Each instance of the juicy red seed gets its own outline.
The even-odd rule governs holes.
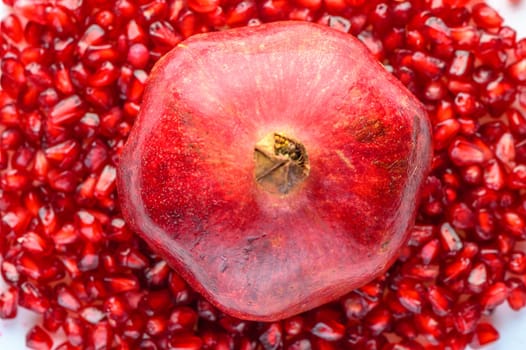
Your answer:
[[[128,52],[127,56],[127,60],[134,68],[139,69],[144,69],[147,65],[151,56],[147,47],[141,43],[136,43],[131,45]]]
[[[195,311],[191,308],[182,306],[183,307],[178,307],[174,309],[169,317],[168,328],[171,331],[187,330],[188,331],[192,330],[195,326],[197,322],[197,315]],[[214,317],[208,317],[209,320]]]
[[[53,307],[45,311],[43,318],[43,325],[46,330],[53,333],[57,331],[63,324],[67,316],[67,312],[61,308]]]
[[[481,306],[485,309],[492,309],[504,302],[508,296],[508,288],[504,282],[498,282],[492,285],[481,294],[480,301]]]
[[[151,24],[149,28],[149,34],[152,39],[156,44],[161,45],[167,46],[171,48],[178,44],[183,39],[168,22],[158,21]]]
[[[340,339],[344,336],[345,331],[345,327],[341,324],[333,320],[328,320],[324,322],[319,322],[314,325],[311,330],[312,334],[322,339],[329,341],[336,341]]]
[[[486,28],[498,28],[502,25],[503,21],[502,17],[492,8],[485,4],[476,4],[473,8],[473,17],[476,23],[480,26]]]
[[[119,293],[130,291],[139,290],[139,282],[135,277],[131,276],[109,276],[104,278],[104,281],[112,291]]]
[[[520,251],[513,251],[510,255],[510,257],[508,263],[508,269],[512,272],[519,274],[524,274],[526,271],[526,255],[524,252]]]
[[[81,306],[80,302],[72,290],[68,286],[62,285],[56,287],[57,304],[62,307],[71,311],[75,311],[79,310]]]
[[[259,340],[265,349],[277,349],[281,347],[283,340],[283,336],[281,326],[279,323],[271,323],[266,329],[259,337]]]
[[[196,350],[201,349],[202,345],[202,340],[198,337],[193,335],[183,334],[175,334],[169,341],[169,348],[173,349]]]
[[[476,293],[480,293],[486,287],[488,283],[487,276],[487,271],[486,267],[483,263],[479,263],[473,267],[467,279],[469,289]]]
[[[85,338],[84,331],[84,326],[78,318],[67,317],[63,325],[63,327],[67,340],[74,346],[82,346],[85,341],[84,336]]]
[[[443,327],[437,318],[433,316],[424,313],[420,313],[415,315],[415,322],[416,326],[427,338],[436,343],[442,337],[443,333]]]
[[[477,327],[474,334],[473,340],[471,345],[474,347],[478,347],[487,345],[496,341],[499,339],[499,333],[491,324],[487,323],[480,323]]]
[[[18,17],[12,14],[2,19],[0,28],[2,35],[7,37],[14,42],[17,43],[21,41],[23,37],[23,30],[22,25]]]
[[[0,319],[11,319],[16,317],[17,315],[18,293],[17,289],[13,287],[9,287],[7,290],[3,291],[0,295]]]
[[[365,321],[366,326],[370,329],[372,333],[377,335],[389,328],[391,320],[391,316],[388,310],[382,307],[376,307],[366,316]]]
[[[491,159],[491,151],[483,144],[479,142],[477,143],[471,142],[467,140],[459,138],[452,143],[449,149],[449,155],[452,162],[458,166],[463,166],[481,164],[485,163]]]
[[[457,233],[449,223],[444,223],[440,228],[440,237],[442,246],[446,252],[456,252],[463,248],[463,244]]]
[[[77,51],[81,56],[84,55],[89,46],[94,45],[101,44],[103,39],[105,36],[105,30],[97,24],[92,24],[86,29],[77,44]]]
[[[188,3],[188,7],[194,11],[196,12],[203,13],[214,12],[219,5],[221,3],[217,0],[189,0]]]
[[[49,308],[49,301],[45,295],[43,295],[43,291],[41,290],[30,282],[25,282],[20,285],[19,296],[19,305],[35,312],[42,314]]]
[[[454,323],[455,327],[459,333],[463,334],[467,334],[473,332],[476,328],[480,320],[481,316],[481,307],[477,304],[469,301],[465,301],[456,307],[454,311]]]
[[[112,342],[112,338],[113,334],[111,327],[109,326],[107,322],[100,322],[93,326],[90,336],[90,341],[95,349],[105,349],[109,348]]]
[[[98,308],[93,306],[89,306],[84,308],[79,312],[79,313],[82,319],[89,323],[93,324],[97,324],[106,317],[105,313]]]
[[[51,338],[42,328],[38,326],[34,326],[26,335],[26,346],[31,349],[38,350],[51,350],[52,346],[53,346],[53,342]]]

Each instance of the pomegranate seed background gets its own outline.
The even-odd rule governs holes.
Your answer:
[[[501,340],[483,349],[487,350],[521,350],[525,348],[526,340],[526,309],[519,312],[512,312],[506,304],[499,307],[493,316],[494,324],[499,331]],[[13,320],[4,320],[0,319],[0,349],[12,350],[25,349],[25,340],[26,332],[39,320],[39,316],[23,308],[19,308],[17,318]],[[526,1],[519,1],[519,5],[511,5],[518,1],[504,0],[490,0],[485,1],[498,11],[505,19],[507,24],[516,30],[518,38],[526,37]],[[0,1],[0,18],[3,18],[8,12],[4,4]],[[4,290],[6,285],[0,278],[0,290]]]

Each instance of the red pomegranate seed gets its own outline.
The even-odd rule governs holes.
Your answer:
[[[444,223],[440,228],[440,237],[443,249],[448,252],[455,252],[460,250],[463,246],[462,242],[457,233],[449,223]]]
[[[179,43],[183,39],[168,22],[160,21],[156,21],[150,25],[149,30],[149,34],[152,40],[158,45],[164,46],[173,47]]]
[[[508,288],[504,282],[498,282],[488,287],[481,295],[480,301],[481,306],[485,309],[493,309],[502,303],[507,299],[508,295]]]
[[[364,321],[366,325],[370,330],[373,334],[377,335],[389,328],[391,320],[391,316],[388,310],[380,306],[378,306],[368,313]]]
[[[55,290],[57,300],[57,304],[62,307],[71,311],[77,311],[81,308],[81,303],[73,292],[68,286],[64,285],[58,285]]]
[[[220,2],[221,1],[215,0],[189,0],[188,3],[188,7],[192,10],[199,13],[207,13],[215,11],[218,6],[219,6]]]
[[[459,138],[450,145],[449,154],[452,162],[459,166],[473,165],[478,164],[483,164],[491,159],[492,155],[490,150],[483,143],[479,142],[475,143]]]
[[[112,341],[113,337],[113,333],[111,328],[107,322],[99,322],[91,328],[90,336],[88,340],[90,344],[95,349],[106,349],[111,346]]]
[[[26,335],[26,346],[31,349],[38,350],[52,350],[53,342],[51,338],[42,328],[38,326],[34,326]]]
[[[526,255],[524,252],[520,251],[514,251],[510,254],[510,258],[508,262],[508,268],[511,272],[519,274],[524,274],[526,271]]]
[[[265,349],[276,349],[282,347],[283,338],[281,326],[279,323],[270,323],[264,332],[259,336],[259,340]]]
[[[134,68],[139,69],[144,69],[147,65],[151,56],[147,47],[141,43],[135,43],[129,47],[127,56],[127,60]]]
[[[104,281],[112,291],[119,293],[131,291],[139,290],[139,283],[137,279],[133,276],[129,275],[123,275],[119,276],[108,276],[104,278]]]
[[[2,35],[6,37],[16,43],[18,43],[22,40],[23,36],[23,30],[22,25],[18,17],[12,14],[2,19],[0,28]]]
[[[473,267],[467,279],[468,284],[468,288],[472,291],[476,293],[480,293],[486,288],[488,284],[487,279],[487,272],[486,267],[483,263],[479,263]]]
[[[516,311],[520,310],[526,306],[526,287],[525,283],[521,280],[517,278],[510,278],[505,282],[509,289],[509,294],[507,300],[510,308]]]
[[[440,323],[438,319],[431,315],[423,313],[421,314],[416,314],[414,318],[415,324],[416,326],[423,334],[428,340],[435,343],[441,339],[443,335],[443,327]]]
[[[251,0],[244,0],[239,2],[226,13],[226,24],[233,27],[239,26],[248,22],[248,20],[255,16],[257,11],[255,2]]]
[[[67,317],[63,325],[63,328],[67,339],[71,345],[76,346],[81,346],[85,344],[84,326],[78,318]]]
[[[467,334],[473,332],[476,328],[480,320],[481,316],[481,306],[474,302],[470,301],[466,301],[455,307],[454,312],[454,323],[455,327],[459,333],[463,334]]]
[[[19,305],[35,312],[42,314],[49,308],[49,301],[42,290],[30,282],[24,282],[20,285],[19,294]]]
[[[77,49],[76,47],[77,52],[80,56],[84,55],[88,47],[92,45],[96,45],[102,43],[106,33],[102,27],[97,24],[93,24],[87,27],[77,44]]]
[[[473,6],[473,17],[476,23],[480,26],[487,29],[494,28],[498,28],[502,25],[503,19],[494,9],[489,6],[485,4],[480,3]]]
[[[317,322],[310,331],[312,334],[322,339],[329,341],[336,341],[341,339],[344,335],[345,331],[345,327],[341,324],[333,320],[327,320],[325,321]]]
[[[473,341],[470,345],[475,348],[487,345],[496,341],[499,339],[499,333],[491,324],[487,323],[480,323],[477,327],[474,333]]]
[[[169,348],[173,349],[190,350],[197,350],[201,349],[202,344],[202,340],[198,337],[193,335],[185,334],[183,333],[179,334],[175,333],[169,341]]]
[[[66,318],[67,313],[64,309],[56,307],[51,307],[44,313],[43,318],[43,325],[46,330],[53,333],[57,331],[63,324]]]
[[[16,317],[17,315],[18,292],[16,288],[10,286],[7,290],[3,291],[0,295],[0,319],[11,319]]]
[[[17,240],[21,244],[23,249],[29,253],[41,255],[47,255],[51,248],[46,240],[41,236],[34,232],[27,232]]]
[[[93,324],[97,324],[106,317],[105,313],[100,310],[99,308],[93,306],[90,306],[83,308],[79,313],[82,319],[89,323]]]

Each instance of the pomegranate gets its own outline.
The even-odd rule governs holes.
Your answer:
[[[139,115],[121,155],[117,178],[121,206],[126,221],[199,292],[220,309],[239,318],[270,321],[285,318],[331,301],[368,282],[385,271],[396,258],[414,222],[419,191],[431,163],[430,127],[423,105],[393,77],[357,39],[339,31],[311,23],[278,22],[194,36],[180,43],[154,66],[146,86]]]

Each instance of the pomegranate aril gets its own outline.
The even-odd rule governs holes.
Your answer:
[[[517,82],[522,83],[526,82],[526,58],[524,58],[512,64],[507,68],[508,75],[514,80]]]
[[[443,335],[443,327],[439,320],[435,317],[430,314],[426,313],[415,314],[414,319],[417,330],[418,328],[428,340],[433,343],[440,341]]]
[[[258,339],[264,349],[279,349],[283,344],[283,337],[281,325],[278,323],[272,323],[267,326],[265,331],[261,333]]]
[[[172,335],[168,342],[169,349],[199,350],[202,346],[202,341],[199,337],[189,334],[181,333],[179,334],[177,333]]]
[[[463,246],[462,242],[457,233],[449,223],[444,223],[440,228],[440,239],[443,247],[446,252],[455,252],[460,250]]]
[[[487,323],[480,323],[475,330],[473,339],[470,345],[475,348],[481,347],[494,342],[499,339],[499,333],[491,324]]]
[[[509,305],[511,309],[516,311],[521,309],[526,306],[526,286],[524,282],[520,279],[516,278],[511,278],[505,281],[507,286],[508,286],[509,292],[507,299]]]
[[[57,304],[62,307],[71,311],[75,311],[80,310],[81,304],[77,297],[69,287],[65,285],[58,285],[55,289],[56,296],[57,300]]]
[[[89,336],[88,341],[92,348],[96,350],[101,350],[108,349],[111,345],[113,338],[113,333],[112,329],[107,322],[100,322],[91,327]]]
[[[478,26],[488,29],[501,27],[503,21],[502,17],[498,14],[499,13],[488,5],[480,3],[481,4],[476,4],[473,8],[473,17]]]
[[[464,334],[472,333],[476,328],[480,320],[481,316],[481,306],[473,301],[468,300],[460,304],[455,307],[453,316],[454,322],[455,327],[459,333]]]
[[[116,184],[116,168],[110,165],[106,165],[103,169],[95,185],[94,192],[94,196],[100,199],[109,197],[112,192],[115,188]]]
[[[388,310],[378,305],[377,307],[370,311],[367,315],[364,320],[365,324],[374,335],[378,335],[385,331],[390,327],[391,323],[391,316]]]
[[[80,317],[85,321],[92,324],[97,324],[106,317],[105,313],[98,308],[93,306],[88,306],[83,308],[82,308],[79,313]]]
[[[102,87],[107,86],[113,84],[117,80],[119,73],[117,68],[110,61],[106,61],[101,64],[98,68],[96,72],[92,74],[88,77],[88,82],[89,86],[96,87]]]
[[[10,287],[4,291],[0,295],[0,319],[11,319],[17,316],[18,292],[17,288]]]
[[[117,293],[120,293],[130,291],[134,291],[139,289],[139,282],[134,276],[128,275],[115,275],[111,276],[104,277],[104,281],[111,290]]]
[[[250,19],[256,15],[257,11],[256,7],[256,3],[252,0],[242,0],[233,7],[227,11],[225,20],[227,25],[233,27],[242,25],[247,23],[249,19]]]
[[[162,313],[168,311],[165,306],[170,304],[172,296],[168,290],[162,290],[158,291],[153,291],[144,295],[139,304],[140,310],[146,314],[146,315],[151,316]]]
[[[97,45],[102,43],[105,37],[106,33],[104,29],[100,26],[96,24],[93,24],[86,28],[86,29],[79,40],[77,44],[77,49],[76,47],[77,52],[80,56],[84,55],[89,46]]]
[[[67,313],[64,309],[57,307],[51,307],[44,313],[43,318],[43,325],[46,330],[53,333],[57,331],[63,324],[66,318]]]
[[[49,300],[42,290],[30,282],[24,282],[20,285],[19,294],[19,305],[35,312],[42,314],[48,309],[50,305]]]
[[[336,341],[342,339],[345,333],[345,327],[340,323],[334,320],[327,320],[318,322],[311,328],[310,332],[317,337],[329,341]]]
[[[26,335],[26,345],[29,349],[38,350],[52,350],[53,342],[51,338],[42,328],[38,326],[34,326]]]
[[[507,299],[508,295],[508,288],[504,282],[498,282],[488,287],[481,295],[480,298],[480,302],[481,306],[485,309],[493,309],[502,303]]]
[[[2,19],[0,27],[1,32],[3,36],[16,43],[19,43],[23,38],[23,34],[24,34],[22,25],[19,19],[16,15],[11,14]]]
[[[483,263],[479,263],[474,266],[470,272],[469,276],[467,278],[467,285],[470,290],[475,293],[479,293],[483,291],[487,287],[488,283],[487,278],[487,272],[486,267]]]
[[[85,343],[85,336],[84,332],[85,326],[78,318],[74,318],[69,315],[64,322],[63,327],[67,340],[74,346],[83,346]]]
[[[149,30],[149,34],[153,42],[158,45],[165,46],[171,48],[178,44],[183,39],[168,22],[162,21],[156,21],[150,25]]]

